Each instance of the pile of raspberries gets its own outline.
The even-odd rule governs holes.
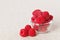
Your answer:
[[[47,26],[43,27],[45,26],[40,26],[42,27],[35,25],[37,24],[41,25],[42,24],[49,23],[52,19],[53,21],[53,17],[54,16],[50,15],[48,11],[44,11],[42,12],[41,10],[37,9],[33,11],[32,14],[33,16],[31,18],[31,22],[34,23],[33,27],[30,25],[28,24],[24,27],[26,28],[21,29],[19,33],[20,36],[25,37],[29,36],[33,37],[36,36],[37,33],[36,32],[37,30],[42,29],[39,31],[45,32],[47,30]]]

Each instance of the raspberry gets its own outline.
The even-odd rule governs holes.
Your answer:
[[[34,11],[33,12],[32,14],[35,16],[38,16],[42,14],[41,10],[38,9]]]
[[[42,15],[46,20],[49,16],[49,12],[48,11],[44,11],[43,13],[42,11]]]
[[[39,30],[39,26],[38,25],[34,25],[33,28],[38,31]]]
[[[21,29],[19,34],[21,35],[19,36],[25,37],[29,34],[28,33],[26,29]]]
[[[48,19],[44,22],[47,23],[51,21],[52,20]]]
[[[31,27],[30,25],[26,25],[25,28],[28,32],[29,31]]]
[[[33,17],[31,17],[31,21],[34,22],[35,18]]]
[[[53,16],[51,15],[49,15],[49,19],[52,20],[53,18]]]
[[[48,19],[45,20],[45,23],[47,23],[51,21],[49,17]]]
[[[35,22],[36,17],[32,16],[34,17],[31,17],[31,21],[34,22]]]
[[[36,36],[36,32],[32,27],[29,31],[29,36],[34,37],[32,36]]]
[[[47,23],[51,21],[49,19],[44,22]]]
[[[41,24],[45,22],[45,18],[43,16],[39,16],[41,17],[36,18],[35,22],[39,24]]]
[[[51,22],[49,21],[53,20],[53,16],[51,15],[49,15],[49,18],[44,22],[46,23]]]

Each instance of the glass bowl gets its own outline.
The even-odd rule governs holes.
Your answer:
[[[39,33],[46,33],[50,32],[50,30],[52,26],[52,21],[48,23],[40,24],[32,23],[32,27]]]

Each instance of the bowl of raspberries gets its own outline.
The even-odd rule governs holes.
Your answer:
[[[40,33],[44,33],[49,31],[50,25],[52,23],[53,17],[48,11],[42,11],[38,9],[34,10],[32,13],[31,22],[34,29]]]

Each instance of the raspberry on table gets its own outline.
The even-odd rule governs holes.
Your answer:
[[[30,37],[36,36],[36,32],[35,29],[31,28],[29,31],[29,36],[32,36]]]
[[[25,27],[26,30],[29,31],[31,27],[31,25],[27,24]]]
[[[19,35],[20,33],[20,36],[24,37],[28,36],[28,33],[26,29],[21,29]]]

